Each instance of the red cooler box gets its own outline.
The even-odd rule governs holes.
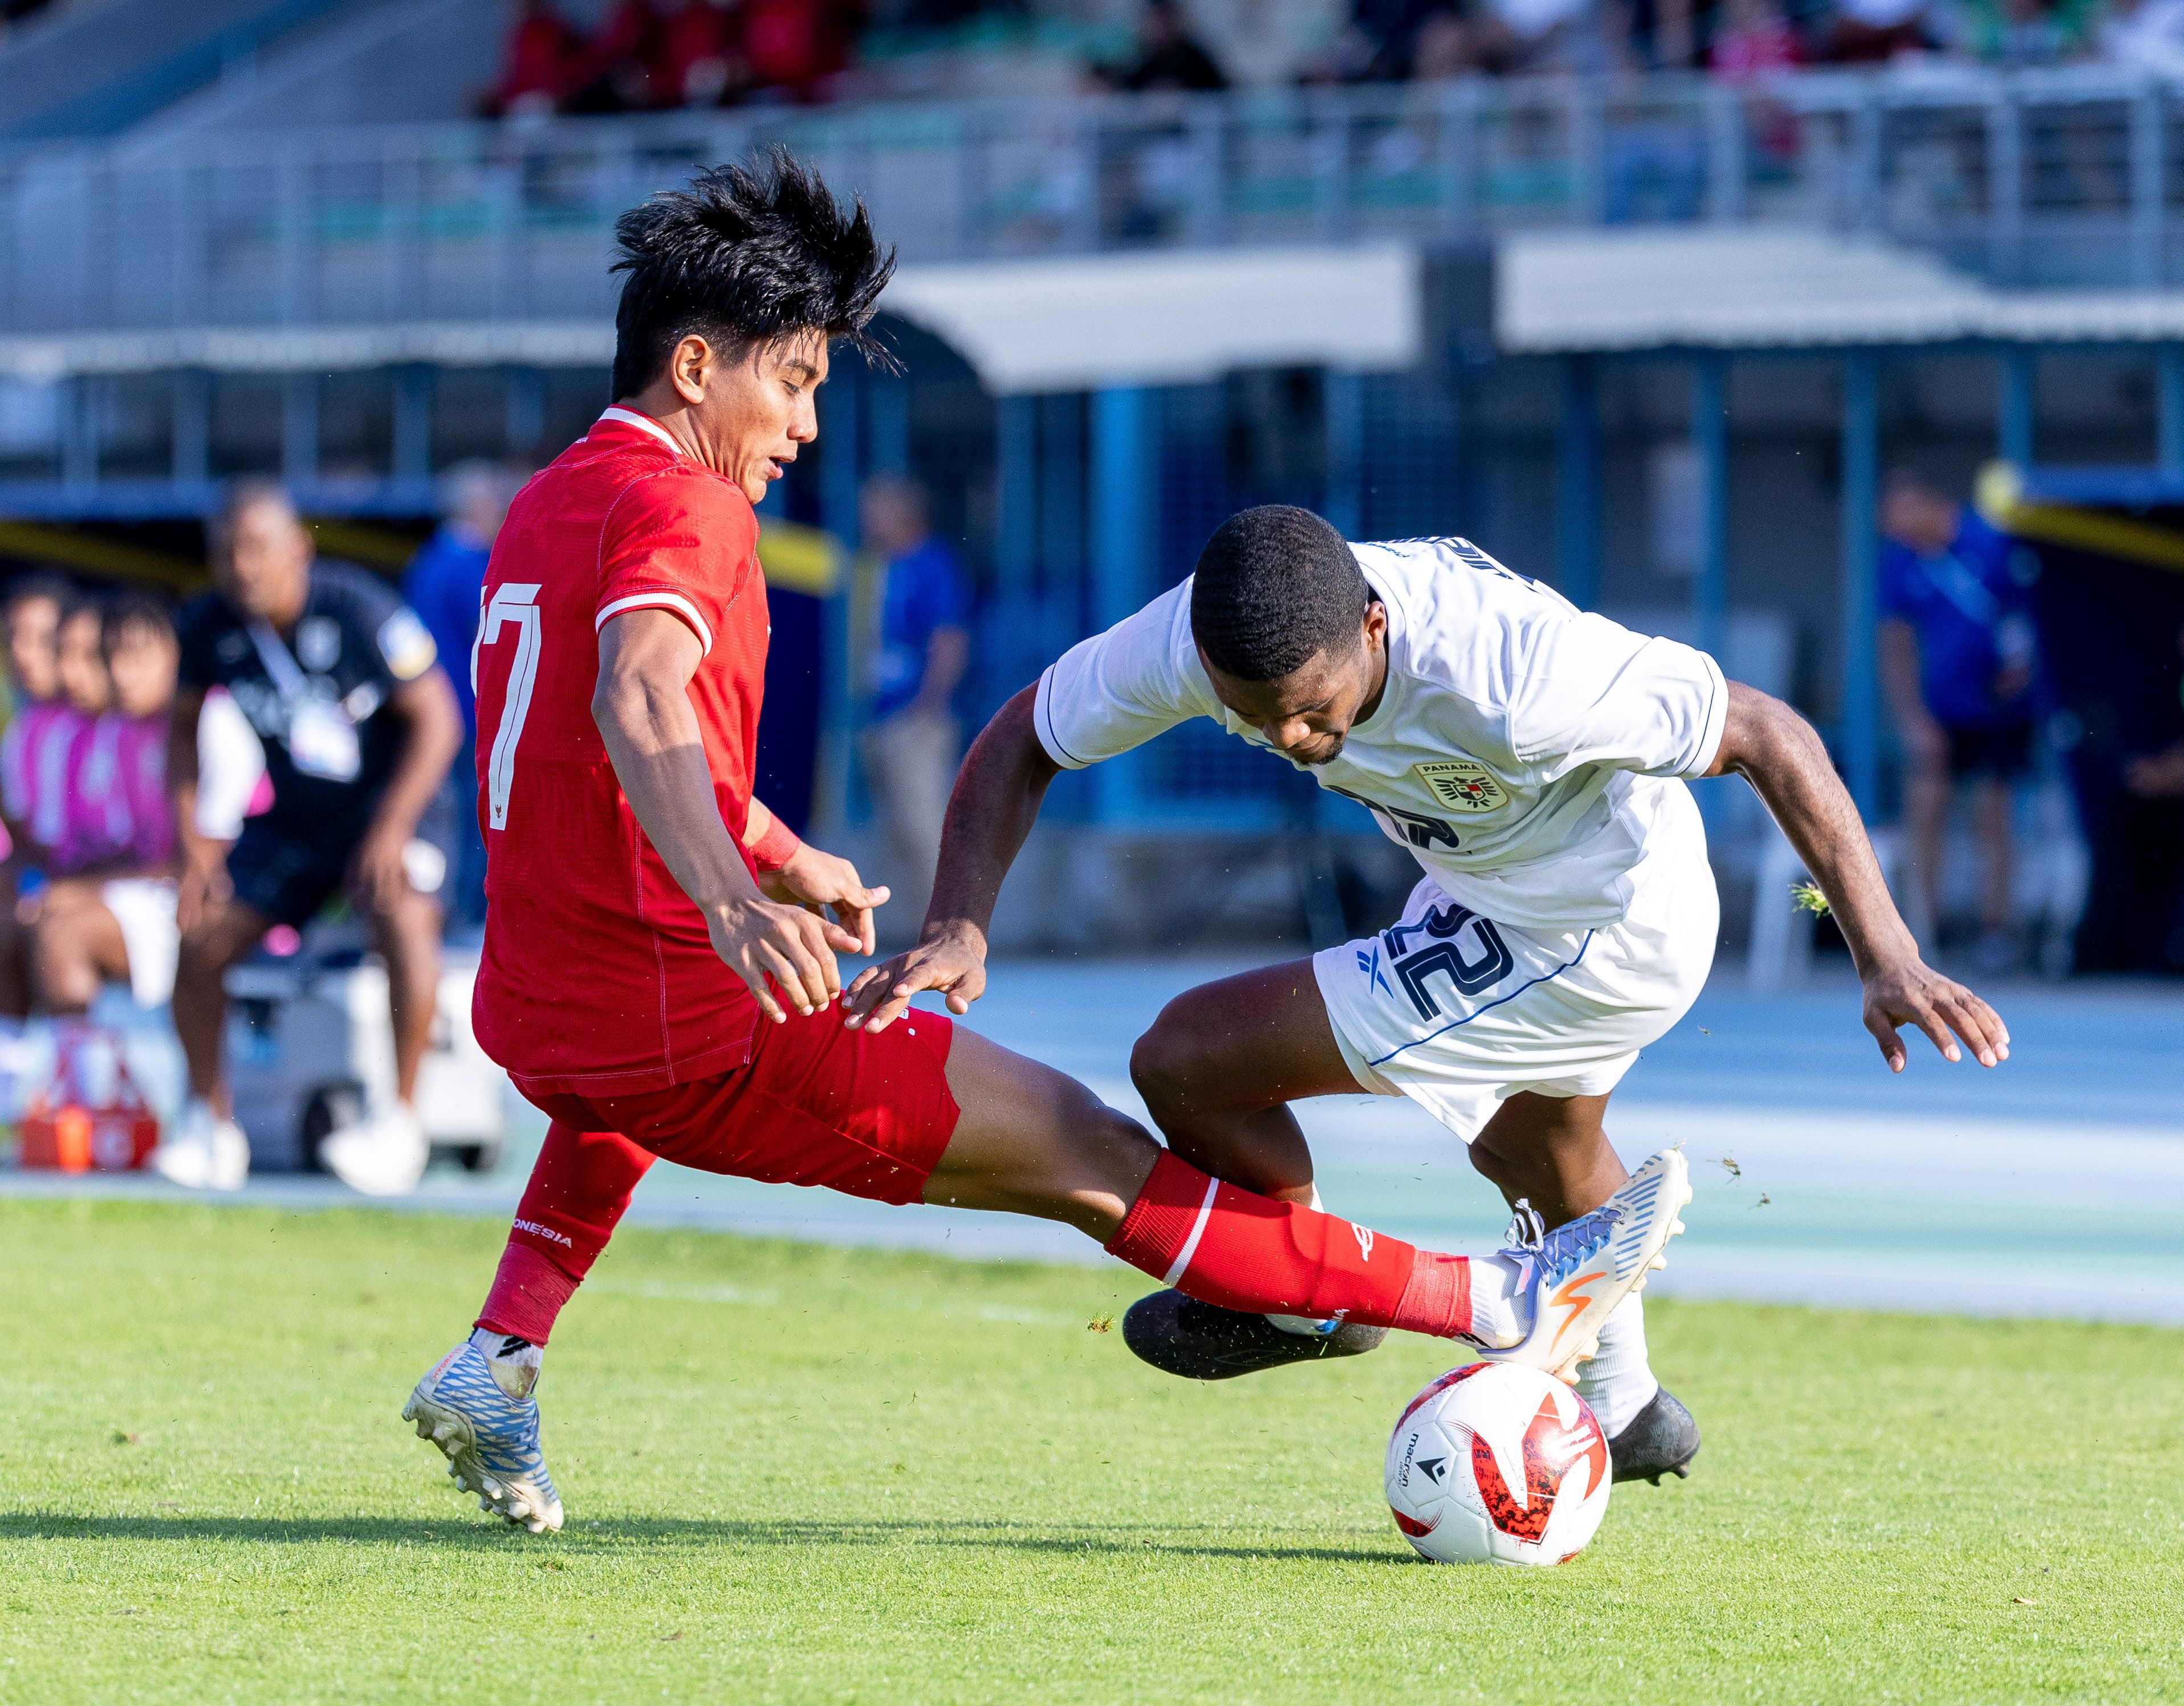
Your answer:
[[[58,1038],[55,1070],[47,1087],[32,1099],[20,1123],[18,1160],[20,1167],[78,1173],[93,1170],[119,1172],[141,1169],[159,1140],[159,1124],[126,1069],[120,1038],[103,1031],[70,1026]]]

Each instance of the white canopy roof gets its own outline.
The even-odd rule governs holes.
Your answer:
[[[2184,337],[2184,293],[2072,290],[2001,291],[1950,270],[1936,260],[1875,241],[1809,230],[1764,226],[1537,232],[1504,237],[1497,247],[1496,321],[1497,343],[1510,353],[1930,343],[1969,339],[2054,343],[2159,341]]]
[[[1423,342],[1418,256],[1408,246],[1380,243],[1347,247],[1170,251],[903,268],[887,291],[882,306],[941,337],[967,359],[991,392],[1005,394],[1194,382],[1240,368],[1329,364],[1362,371],[1401,370],[1419,360]],[[613,355],[614,326],[604,321],[454,321],[73,333],[0,337],[0,376],[42,382],[70,375],[200,368],[231,371],[337,371],[414,361],[445,365],[604,365]]]
[[[990,392],[1011,394],[1195,382],[1242,368],[1325,365],[1361,371],[1394,371],[1413,365],[1424,351],[1419,256],[1409,245],[1376,243],[1344,247],[1228,248],[1093,255],[1061,259],[904,268],[887,293],[883,306],[944,338],[972,365]]]

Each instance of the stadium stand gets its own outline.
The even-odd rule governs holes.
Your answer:
[[[65,527],[202,514],[221,474],[277,469],[317,516],[424,518],[437,507],[434,471],[466,456],[539,460],[585,427],[611,342],[613,215],[694,165],[785,142],[865,195],[905,263],[886,304],[908,381],[844,373],[829,387],[827,432],[780,494],[784,520],[855,538],[855,492],[871,472],[916,474],[974,570],[982,598],[967,716],[990,706],[1061,645],[1184,572],[1212,521],[1242,502],[1301,500],[1361,535],[1465,530],[1587,604],[1680,613],[1693,638],[1719,646],[1750,616],[1785,634],[1786,685],[1828,728],[1869,811],[1889,811],[1892,758],[1874,684],[1867,526],[1880,468],[1908,454],[1960,491],[1986,459],[2184,466],[2184,314],[2176,187],[2184,126],[2146,48],[2080,42],[2081,63],[1997,70],[1973,64],[1983,37],[1933,11],[1905,14],[1924,56],[1873,68],[1860,13],[1724,12],[1719,36],[1616,42],[1608,62],[1666,66],[1646,75],[1518,75],[1574,59],[1575,8],[1524,52],[1484,48],[1496,8],[1474,8],[1465,48],[1423,11],[1312,11],[1351,57],[1238,59],[1233,17],[1209,0],[1187,14],[1193,38],[1236,86],[1226,92],[1077,92],[1088,64],[1130,64],[1135,8],[1012,24],[879,8],[836,104],[701,106],[643,114],[465,118],[504,78],[512,12],[483,0],[397,0],[292,14],[237,73],[180,89],[120,131],[0,154],[0,499],[20,520]],[[1063,787],[1056,810],[1123,833],[1179,836],[1286,822],[1288,799],[1217,740],[1190,735]],[[23,53],[133,0],[81,0],[0,52]],[[859,810],[838,732],[820,817]],[[554,15],[593,42],[629,9],[568,3]],[[1020,99],[878,99],[902,89],[977,95],[1003,67]],[[82,98],[120,113],[133,60]],[[846,728],[852,689],[837,668],[827,715]]]

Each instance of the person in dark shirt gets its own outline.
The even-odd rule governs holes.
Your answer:
[[[322,1158],[347,1184],[379,1194],[414,1187],[429,1151],[411,1100],[436,1006],[442,892],[457,850],[448,772],[461,742],[461,720],[429,631],[386,584],[350,565],[315,562],[311,538],[279,486],[254,479],[237,483],[209,530],[215,587],[181,612],[180,682],[166,766],[185,856],[176,900],[181,941],[173,1012],[189,1069],[192,1101],[153,1162],[176,1183],[232,1189],[248,1171],[248,1146],[233,1123],[221,1051],[226,1003],[223,975],[277,924],[299,928],[344,888],[387,964],[398,1101],[327,1139]],[[197,833],[198,719],[206,691],[224,687],[259,735],[275,797],[269,811],[250,820],[231,851]]]
[[[1147,0],[1141,25],[1138,56],[1134,62],[1109,74],[1106,80],[1117,89],[1133,92],[1156,90],[1195,92],[1222,91],[1228,86],[1228,79],[1204,47],[1192,36],[1179,0]]]
[[[2014,546],[1970,510],[1906,470],[1892,474],[1882,506],[1884,543],[1880,566],[1880,666],[1906,761],[1905,811],[1929,900],[1929,917],[1938,919],[1946,822],[1955,789],[1968,784],[1974,791],[1974,831],[1986,856],[1979,957],[1987,973],[2004,971],[2014,961],[2012,796],[2014,785],[2031,772],[2036,757],[2038,662],[2029,588],[2012,574]]]

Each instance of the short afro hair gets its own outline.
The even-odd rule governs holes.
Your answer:
[[[1209,661],[1224,674],[1245,682],[1269,682],[1290,675],[1323,651],[1344,656],[1357,642],[1372,594],[1351,547],[1328,521],[1309,510],[1285,505],[1267,505],[1240,511],[1216,530],[1199,556],[1191,598],[1192,633]]]
[[[739,354],[755,346],[815,332],[848,343],[876,365],[892,365],[892,360],[866,329],[895,265],[893,249],[881,250],[861,199],[844,209],[815,172],[777,146],[760,170],[727,164],[701,172],[685,190],[660,192],[621,215],[616,225],[619,255],[611,270],[627,274],[618,304],[612,388],[616,399],[634,396],[656,379],[678,341],[694,333]]]

